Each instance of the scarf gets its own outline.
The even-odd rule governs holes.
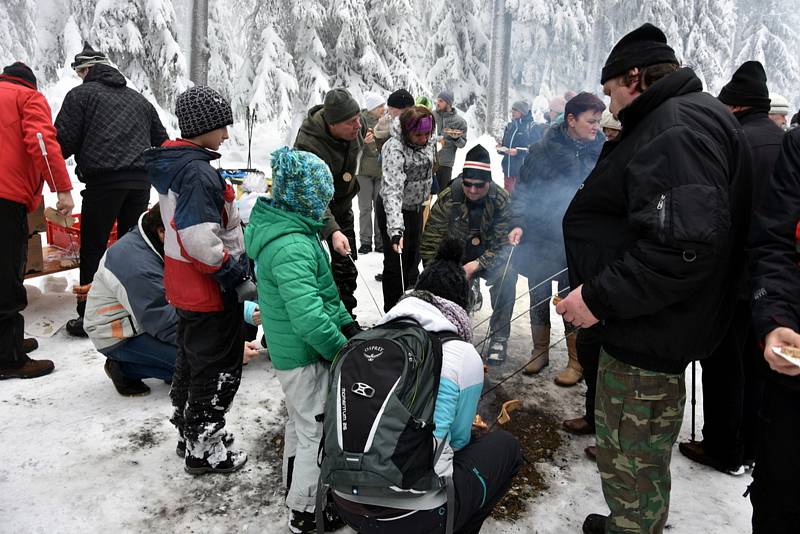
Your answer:
[[[414,290],[405,295],[403,298],[414,297],[430,304],[437,308],[443,315],[448,320],[456,327],[458,335],[466,342],[471,343],[473,334],[471,322],[467,313],[464,309],[451,301],[437,296],[427,291],[418,290]]]

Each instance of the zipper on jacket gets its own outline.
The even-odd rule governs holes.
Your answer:
[[[666,239],[665,226],[666,218],[666,214],[665,205],[666,195],[662,194],[656,207],[658,214],[658,234],[661,241],[664,242]]]
[[[483,493],[481,502],[478,508],[482,508],[484,506],[487,494],[487,487],[486,483],[484,479],[478,470],[477,467],[473,467],[472,472],[477,477],[480,482],[482,486]]]

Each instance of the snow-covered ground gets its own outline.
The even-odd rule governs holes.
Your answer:
[[[245,367],[240,388],[227,419],[229,428],[236,434],[236,445],[248,451],[250,460],[240,472],[226,476],[193,477],[183,472],[182,461],[174,454],[176,435],[168,420],[170,409],[167,384],[150,379],[151,395],[140,398],[120,398],[103,371],[104,358],[87,339],[73,339],[62,330],[52,330],[74,314],[74,301],[67,291],[77,280],[77,270],[28,281],[30,304],[26,312],[27,328],[37,335],[41,347],[31,356],[52,359],[57,367],[51,375],[33,380],[10,380],[0,383],[0,459],[0,533],[186,532],[286,532],[286,513],[282,501],[278,447],[283,415],[281,391],[269,361],[258,360]],[[577,533],[586,514],[606,511],[596,467],[582,453],[593,439],[564,434],[564,445],[551,463],[541,465],[551,489],[531,502],[527,516],[512,524],[488,520],[483,531],[490,533]],[[751,475],[734,478],[690,462],[675,450],[672,465],[673,484],[669,530],[673,534],[711,532],[720,534],[749,533],[750,503],[742,497]],[[551,366],[537,377],[515,376],[508,387],[527,403],[544,408],[560,419],[575,417],[582,413],[585,385],[563,390],[552,382],[567,360],[563,342],[551,354]],[[364,278],[359,278],[357,315],[362,324],[371,325],[380,316],[368,293],[367,286],[382,307],[381,288],[373,277],[381,268],[382,256],[373,253],[359,257],[357,264]],[[526,314],[514,322],[508,362],[496,372],[501,376],[518,368],[530,355],[530,329]],[[689,390],[681,441],[690,436]],[[552,310],[555,340],[564,333],[559,320]],[[526,295],[515,306],[515,316],[529,305]],[[698,433],[702,426],[701,393],[698,385]],[[474,317],[476,323],[489,316],[488,305]],[[525,279],[518,279],[517,296],[527,292]],[[485,325],[476,330],[476,341],[485,336]]]

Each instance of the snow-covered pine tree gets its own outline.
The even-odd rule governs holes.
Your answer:
[[[487,30],[492,27],[487,12],[478,9],[477,3],[473,0],[455,0],[446,3],[426,4],[432,10],[429,18],[430,28],[428,33],[425,62],[428,67],[426,83],[434,95],[446,87],[454,91],[457,106],[462,109],[475,106],[475,113],[479,124],[484,122],[486,114],[486,88],[488,81],[488,69],[490,46]]]
[[[689,18],[691,25],[684,41],[684,63],[693,67],[704,82],[705,89],[713,94],[717,94],[723,85],[729,80],[731,73],[730,69],[733,53],[733,43],[736,26],[736,8],[734,0],[694,0]]]
[[[731,74],[741,63],[750,60],[757,60],[764,64],[770,87],[779,93],[786,95],[794,103],[795,109],[800,103],[800,35],[800,12],[796,0],[767,0],[757,3],[740,0],[740,22],[734,63],[730,69]]]
[[[308,0],[293,3],[288,14],[291,19],[287,40],[294,63],[297,75],[298,93],[298,105],[303,108],[308,108],[321,102],[324,95],[331,87],[325,65],[325,60],[328,54],[326,47],[320,35],[326,22],[326,7],[321,0]]]
[[[0,5],[0,61],[4,66],[18,60],[24,62],[36,70],[34,62],[37,45],[37,29],[35,23],[36,6],[34,0],[4,0]]]
[[[82,33],[94,47],[106,52],[128,78],[132,80],[136,88],[146,93],[151,92],[162,107],[169,109],[173,107],[175,97],[187,87],[188,78],[185,58],[175,38],[175,15],[170,0],[123,0],[116,2],[81,0],[75,0],[77,20]]]
[[[425,49],[420,40],[429,37],[420,31],[420,16],[410,0],[366,0],[365,5],[368,14],[376,52],[382,58],[391,78],[389,85],[381,88],[388,93],[403,87],[415,95],[425,93],[423,79],[425,70],[424,65]]]

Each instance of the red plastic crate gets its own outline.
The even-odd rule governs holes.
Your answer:
[[[47,223],[46,234],[48,244],[63,250],[69,250],[74,247],[76,253],[80,246],[80,214],[71,214],[77,220],[71,228],[66,228],[58,225],[48,220]],[[116,220],[111,231],[107,245],[109,247],[116,242],[118,237],[117,226]]]

